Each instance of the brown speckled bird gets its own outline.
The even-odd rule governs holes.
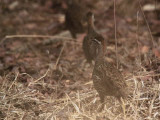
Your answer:
[[[84,5],[83,5],[77,0],[68,0],[68,9],[66,10],[65,17],[65,22],[66,28],[70,31],[73,38],[76,38],[76,34],[78,33],[82,33],[85,32],[85,17],[87,9]]]
[[[122,75],[118,69],[114,66],[106,61],[105,62],[103,50],[102,46],[103,46],[101,42],[95,39],[93,40],[92,41],[92,45],[93,43],[96,47],[96,53],[95,55],[96,57],[94,69],[92,75],[93,82],[94,86],[98,93],[99,94],[102,105],[100,110],[102,110],[104,107],[104,102],[105,96],[112,96],[116,97],[121,103],[121,98],[125,98],[127,94],[127,85]]]
[[[103,37],[103,36],[96,32],[94,25],[94,16],[92,12],[88,12],[87,15],[86,19],[87,17],[88,27],[88,32],[86,36],[85,36],[83,41],[83,45],[82,45],[85,56],[87,60],[87,62],[91,63],[93,59],[94,60],[95,60],[96,48],[95,44],[90,44],[93,42],[91,41],[95,39],[97,40],[101,42],[102,42],[103,52],[105,52],[105,41]]]

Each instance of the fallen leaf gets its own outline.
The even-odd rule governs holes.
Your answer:
[[[152,49],[154,50],[152,50],[156,57],[160,58],[160,53],[158,49],[154,48]]]
[[[149,47],[147,46],[143,46],[141,49],[142,54],[144,54],[148,52],[149,51]]]

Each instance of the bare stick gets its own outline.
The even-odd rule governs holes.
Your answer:
[[[45,35],[6,35],[8,36],[4,36],[6,37],[0,41],[0,46],[6,39],[17,38],[47,38],[47,40],[44,40],[42,44],[44,45],[51,44],[55,42],[64,41],[69,42],[73,42],[75,44],[81,44],[74,39],[69,37],[66,37],[62,35],[55,36]]]
[[[58,69],[57,68],[57,64],[58,66],[59,61],[64,49],[66,43],[64,43],[59,55],[57,59],[56,63],[54,67],[54,70]]]
[[[142,13],[144,19],[146,23],[150,36],[152,41],[153,47],[155,47],[154,40],[152,35],[151,30],[145,15],[142,9],[142,6],[140,0],[138,0],[140,10]]]
[[[59,36],[55,36],[43,35],[8,35],[4,38],[8,39],[9,38],[58,38],[63,39],[74,40],[72,38]]]
[[[117,44],[117,31],[116,18],[116,0],[114,0],[114,18],[115,32],[115,45],[116,55],[116,59],[117,69],[118,67],[118,57]]]
[[[32,82],[35,83],[36,83],[47,76],[48,72],[50,71],[50,67],[49,67],[43,76],[42,76],[36,80]],[[28,85],[29,87],[32,83],[31,83]]]
[[[155,95],[154,95],[149,107],[149,115],[151,119],[151,117],[154,105],[154,102],[157,96],[157,92],[156,91]]]
[[[157,0],[155,0],[155,13],[157,17],[158,17],[157,4]]]
[[[136,31],[137,38],[137,42],[138,52],[138,56],[140,60],[140,65],[141,63],[141,59],[140,52],[139,39],[139,9],[137,12],[137,33]]]
[[[17,73],[14,80],[10,86],[8,90],[9,91],[10,90],[17,80],[19,73],[18,71]]]

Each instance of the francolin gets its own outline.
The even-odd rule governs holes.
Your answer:
[[[93,39],[91,43],[92,46],[95,46],[96,50],[95,59],[95,64],[92,75],[93,82],[94,86],[98,93],[102,104],[100,109],[101,111],[104,107],[104,102],[105,96],[113,96],[118,99],[121,104],[122,100],[121,102],[122,98],[124,99],[127,95],[127,85],[124,79],[122,74],[121,73],[115,66],[110,63],[109,63],[104,59],[103,44],[100,40],[96,39]]]
[[[94,24],[94,16],[92,12],[88,12],[86,16],[86,17],[88,24],[88,32],[86,36],[85,36],[83,41],[83,45],[82,45],[85,56],[87,60],[87,62],[91,63],[93,59],[94,60],[95,60],[96,48],[95,44],[90,44],[93,42],[91,41],[95,39],[101,42],[102,44],[103,52],[105,52],[105,43],[104,39],[102,35],[96,32]]]
[[[70,32],[73,38],[76,38],[77,33],[81,33],[85,32],[85,17],[87,9],[83,4],[78,1],[80,0],[68,0],[67,5],[68,3],[68,7],[65,14],[65,23],[66,27]]]

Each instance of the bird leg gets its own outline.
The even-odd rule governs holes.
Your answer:
[[[122,97],[117,97],[117,98],[119,101],[121,105],[124,116],[125,116],[126,106],[125,107],[124,101]]]
[[[75,39],[76,39],[76,34],[73,32],[71,32],[71,36]]]
[[[98,110],[100,113],[104,108],[104,96],[100,94],[99,96],[100,96],[101,105],[100,106]]]

